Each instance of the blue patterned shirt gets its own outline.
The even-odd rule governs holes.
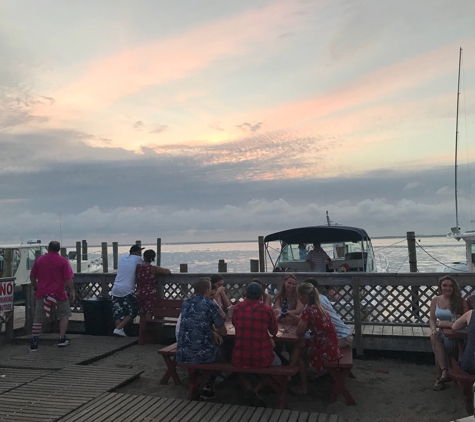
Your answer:
[[[218,329],[224,325],[224,321],[219,313],[219,309],[217,304],[209,299],[201,295],[196,295],[184,301],[181,312],[181,323],[177,341],[177,347],[176,362],[199,364],[204,363],[212,363],[218,358],[219,346],[212,343],[212,324]]]

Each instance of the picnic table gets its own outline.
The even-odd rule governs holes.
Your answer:
[[[276,342],[281,343],[296,343],[299,339],[296,331],[297,325],[291,325],[287,322],[288,323],[278,322],[278,333],[274,338]],[[227,336],[231,337],[235,337],[235,327],[233,326],[231,318],[227,317],[225,321],[225,325],[227,333]]]

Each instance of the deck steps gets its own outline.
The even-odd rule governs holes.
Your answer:
[[[126,369],[95,367],[74,365],[46,374],[35,379],[4,392],[0,396],[0,420],[15,421],[55,421],[106,392],[112,391],[140,377],[141,371]]]
[[[262,408],[176,399],[144,396],[116,393],[105,393],[59,420],[63,422],[86,422],[94,420],[96,422],[126,422],[130,421],[177,422],[200,422],[204,420],[208,422],[238,422],[242,421],[265,422],[288,422],[292,421],[299,422],[342,422],[341,416],[327,414],[302,412],[267,408]]]

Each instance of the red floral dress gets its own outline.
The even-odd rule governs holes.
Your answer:
[[[319,372],[323,370],[323,362],[327,361],[331,361],[342,357],[338,344],[338,341],[334,326],[328,314],[322,311],[315,306],[311,305],[306,307],[301,315],[301,319],[307,322],[307,328],[310,332],[310,337],[307,342],[307,348],[306,353],[312,366]]]
[[[154,274],[151,273],[152,265],[147,265],[141,264],[137,266],[136,273],[136,296],[140,312],[142,314],[152,313],[157,299],[156,279]]]

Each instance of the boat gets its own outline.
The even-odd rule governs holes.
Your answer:
[[[320,243],[322,249],[331,257],[331,262],[327,267],[327,271],[374,272],[388,272],[388,261],[383,255],[379,255],[379,262],[377,263],[370,238],[364,229],[354,227],[338,225],[331,225],[327,217],[328,225],[314,226],[290,229],[270,234],[264,238],[265,252],[272,265],[272,271],[311,272],[309,265],[305,260],[307,254],[312,248],[314,243]],[[273,259],[273,253],[276,249],[272,246],[273,242],[280,242],[277,259]],[[266,260],[266,272],[267,270],[267,258]]]
[[[437,268],[437,272],[453,273],[460,272],[475,272],[475,230],[462,231],[459,225],[458,210],[458,132],[459,134],[458,128],[460,89],[460,77],[462,54],[462,48],[460,48],[459,53],[458,79],[457,92],[456,121],[455,144],[455,170],[454,174],[455,190],[455,225],[447,235],[448,238],[458,240],[456,241],[464,240],[466,248],[466,262],[461,262],[459,261],[441,265]]]

